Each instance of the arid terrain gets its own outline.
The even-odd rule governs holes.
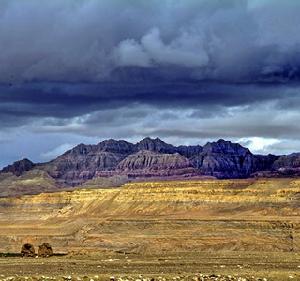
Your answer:
[[[251,252],[229,251],[212,252],[189,252],[164,255],[104,254],[99,255],[79,256],[53,257],[47,259],[3,258],[0,259],[0,280],[14,281],[39,280],[70,280],[81,281],[114,280],[118,281],[135,280],[142,280],[146,281],[155,280],[159,281],[170,280],[189,280],[193,281],[200,280],[237,280],[241,281],[256,280],[264,281],[269,280],[283,281],[286,280],[300,280],[300,254],[282,253]]]
[[[300,280],[300,0],[10,0],[0,0],[0,281],[273,281]]]
[[[65,276],[95,276],[106,279],[112,274],[116,277],[131,276],[138,278],[140,274],[150,277],[171,278],[182,275],[186,278],[193,278],[195,273],[237,275],[247,278],[269,278],[266,280],[300,280],[300,179],[246,179],[244,180],[212,180],[129,183],[118,188],[102,189],[84,189],[0,199],[0,252],[5,253],[19,253],[23,243],[29,242],[36,246],[44,242],[51,243],[56,254],[67,254],[46,259],[22,259],[8,255],[0,259],[0,272],[6,276]],[[207,280],[224,280],[222,279],[203,279]]]

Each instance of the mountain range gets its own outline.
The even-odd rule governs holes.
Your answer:
[[[252,154],[249,149],[239,144],[221,139],[215,142],[209,142],[203,146],[198,145],[192,146],[176,146],[166,143],[158,138],[154,139],[148,137],[135,144],[122,140],[106,140],[94,145],[80,144],[49,162],[43,163],[34,163],[27,159],[20,160],[2,169],[0,175],[10,175],[19,177],[28,172],[41,171],[58,184],[66,186],[74,186],[81,185],[90,180],[120,176],[126,176],[129,180],[156,178],[162,179],[173,178],[213,177],[220,179],[246,178],[253,177],[277,177],[296,176],[300,175],[300,154],[295,153],[287,156],[259,155]]]

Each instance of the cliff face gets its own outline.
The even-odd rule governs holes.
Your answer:
[[[140,178],[153,176],[157,177],[180,176],[190,177],[191,176],[211,176],[222,179],[231,178],[247,178],[254,174],[266,176],[269,174],[278,176],[283,175],[299,175],[300,159],[299,154],[294,154],[290,156],[284,156],[280,157],[272,155],[263,156],[261,155],[254,155],[246,148],[237,143],[233,143],[229,141],[219,140],[216,142],[210,142],[203,146],[198,145],[194,146],[175,146],[166,143],[159,139],[146,138],[135,144],[130,143],[125,141],[107,140],[94,145],[87,145],[81,144],[68,151],[50,162],[39,164],[35,164],[26,159],[17,162],[3,169],[1,174],[10,172],[18,176],[30,170],[41,170],[46,172],[59,183],[73,186],[81,184],[89,180],[100,177],[111,177],[123,175]]]
[[[249,177],[254,173],[258,171],[263,171],[272,169],[272,165],[278,158],[277,156],[269,155],[265,156],[259,155],[254,155],[246,148],[237,143],[232,143],[228,141],[220,140],[219,141],[206,144],[198,155],[192,156],[190,159],[195,167],[203,174],[213,176],[217,178],[245,178]]]
[[[156,176],[173,176],[191,173],[195,175],[200,174],[197,170],[193,168],[192,163],[185,157],[177,153],[172,154],[168,154],[156,153],[152,151],[143,150],[131,155],[130,155],[123,160],[118,164],[117,169],[118,173],[122,174],[127,174],[131,176],[143,177]]]
[[[246,177],[250,175],[256,168],[253,161],[254,157],[249,150],[241,146],[241,145],[222,140],[211,143],[206,144],[203,148],[202,152],[198,155],[192,157],[191,159],[195,167],[199,169],[201,173],[208,175],[214,176],[218,178],[237,178]]]
[[[276,171],[276,175],[279,176],[300,176],[300,153],[295,153],[285,156],[278,157],[272,166],[273,170]]]
[[[300,168],[300,153],[295,153],[293,154],[279,157],[274,163],[273,166],[273,168],[277,170],[282,169],[295,169]]]

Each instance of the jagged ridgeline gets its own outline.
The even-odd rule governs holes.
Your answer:
[[[246,178],[256,176],[297,176],[300,172],[300,154],[293,154],[289,156],[261,155],[254,155],[246,148],[237,143],[223,140],[208,143],[203,146],[198,145],[192,146],[174,146],[159,139],[146,138],[135,144],[122,140],[106,140],[94,145],[80,144],[49,162],[36,164],[27,159],[20,160],[4,168],[0,174],[0,186],[5,185],[17,190],[26,189],[27,186],[45,191],[64,186],[64,187],[80,185],[101,187],[116,186],[131,180],[140,180],[152,178],[163,179],[174,178],[178,179],[200,177],[212,177],[220,179]],[[37,193],[27,188],[28,193]]]

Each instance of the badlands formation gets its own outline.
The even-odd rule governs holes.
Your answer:
[[[83,189],[0,199],[0,252],[18,253],[23,243],[41,244],[48,241],[57,253],[67,253],[71,254],[100,252],[107,253],[158,254],[177,252],[194,252],[227,250],[246,251],[298,252],[300,248],[299,222],[300,214],[300,179],[260,179],[216,180],[201,180],[128,183],[118,188],[102,189]]]

